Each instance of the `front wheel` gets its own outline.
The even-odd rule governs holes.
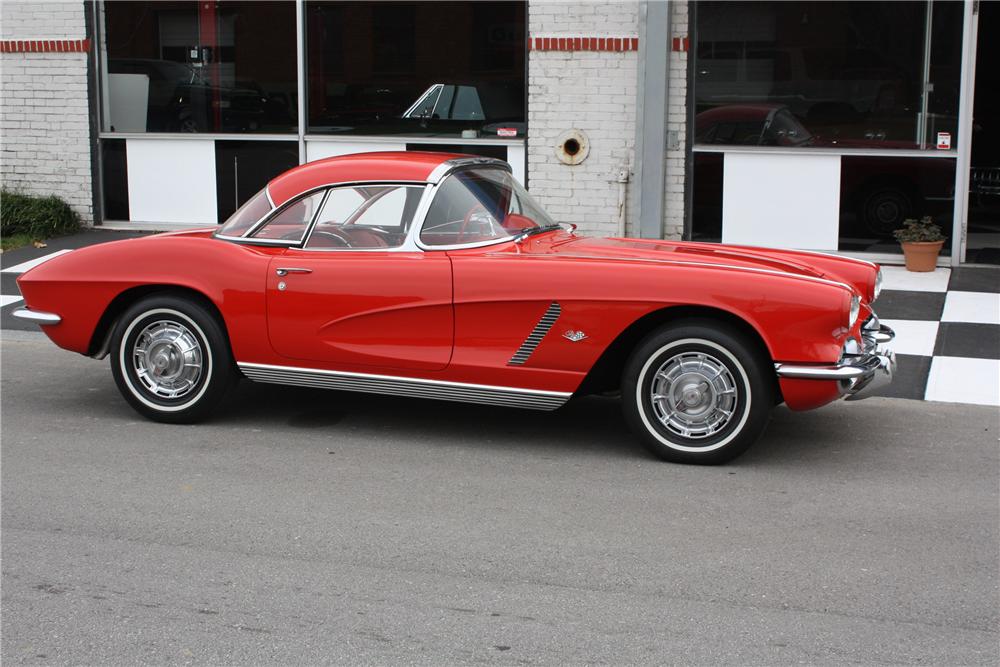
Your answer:
[[[224,329],[216,316],[200,303],[173,295],[158,295],[143,299],[129,308],[119,320],[112,338],[111,361],[114,379],[123,397],[140,413],[153,420],[170,423],[189,423],[204,418],[223,397],[235,378],[233,361]]]
[[[627,363],[623,377],[622,401],[626,420],[648,449],[661,458],[678,463],[717,464],[726,462],[740,455],[761,436],[766,426],[774,400],[773,366],[759,347],[738,331],[709,320],[689,320],[661,328],[644,338]]]

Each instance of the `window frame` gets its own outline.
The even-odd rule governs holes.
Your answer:
[[[253,236],[272,223],[286,211],[298,203],[316,194],[316,189],[306,193],[302,193],[286,202],[280,207],[271,211],[245,232],[243,239],[249,241],[267,241],[272,242],[276,241],[287,242],[294,246],[303,243],[318,215],[326,202],[327,192],[323,192],[316,209],[305,224],[302,234],[297,241],[280,239],[258,238]]]
[[[279,206],[273,208],[251,227],[240,238],[215,234],[214,238],[236,243],[277,247],[293,248],[306,252],[432,252],[482,247],[515,241],[516,237],[512,236],[475,242],[445,245],[427,245],[422,243],[419,238],[432,203],[445,179],[459,172],[470,169],[493,168],[505,171],[513,177],[513,170],[509,163],[491,158],[472,157],[443,161],[424,181],[400,180],[368,180],[321,184],[299,193]],[[399,246],[388,248],[306,248],[320,213],[325,205],[329,191],[335,188],[359,186],[394,186],[420,187],[424,189],[413,216],[413,222],[403,243]],[[321,190],[325,193],[312,218],[302,239],[298,241],[274,239],[255,239],[251,235],[294,203]],[[268,201],[273,205],[273,199],[267,190]]]
[[[344,251],[351,252],[377,252],[412,251],[417,250],[412,244],[414,230],[419,226],[422,227],[423,219],[429,206],[428,193],[436,186],[422,181],[359,181],[350,183],[342,183],[324,186],[325,190],[323,198],[307,229],[306,233],[300,243],[295,244],[300,250],[310,252]],[[374,248],[332,247],[308,247],[308,243],[318,222],[319,216],[323,211],[332,190],[355,187],[360,185],[371,186],[387,186],[423,188],[420,199],[414,212],[412,221],[403,242],[398,246]],[[307,196],[307,193],[303,193],[298,197]]]
[[[443,245],[429,245],[420,240],[420,234],[426,221],[427,214],[433,201],[431,201],[425,211],[414,239],[416,246],[425,251],[455,250],[482,247],[515,241],[516,235],[474,242]],[[440,175],[435,184],[435,197],[441,185],[447,178],[466,170],[488,168],[496,168],[507,172],[513,179],[513,173],[509,163],[482,157],[474,163],[457,165]]]

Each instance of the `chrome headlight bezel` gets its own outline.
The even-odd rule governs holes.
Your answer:
[[[878,298],[881,292],[883,285],[883,272],[880,266],[877,271],[875,279],[874,288],[873,301]]]
[[[848,328],[853,328],[858,319],[860,312],[861,298],[857,295],[852,295],[850,305],[849,307]]]

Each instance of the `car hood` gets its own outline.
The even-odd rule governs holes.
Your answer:
[[[869,262],[849,258],[810,252],[707,243],[615,238],[595,238],[565,235],[556,235],[546,243],[540,239],[538,244],[529,251],[557,254],[561,256],[626,261],[666,262],[671,264],[714,265],[723,268],[758,270],[822,279],[844,284],[871,300],[877,266]]]

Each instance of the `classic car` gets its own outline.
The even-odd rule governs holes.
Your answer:
[[[230,85],[213,86],[198,69],[188,64],[164,60],[132,58],[110,59],[108,65],[111,82],[117,74],[143,75],[147,78],[148,96],[138,106],[148,108],[143,131],[160,132],[255,131],[270,124],[290,122],[287,101],[280,96],[269,96],[256,81],[240,80]]]
[[[499,160],[440,153],[390,152],[344,156],[308,163],[274,178],[219,228],[192,230],[96,245],[63,254],[24,273],[18,280],[26,305],[14,315],[36,323],[60,347],[97,358],[110,355],[113,377],[124,398],[142,415],[164,422],[192,422],[206,417],[238,377],[273,383],[546,410],[554,410],[576,395],[620,392],[625,418],[645,445],[662,458],[676,462],[719,463],[739,455],[762,434],[775,404],[806,411],[843,397],[860,399],[891,378],[895,358],[884,346],[894,335],[871,310],[881,286],[881,269],[870,262],[808,252],[656,240],[589,238],[551,220]]]

